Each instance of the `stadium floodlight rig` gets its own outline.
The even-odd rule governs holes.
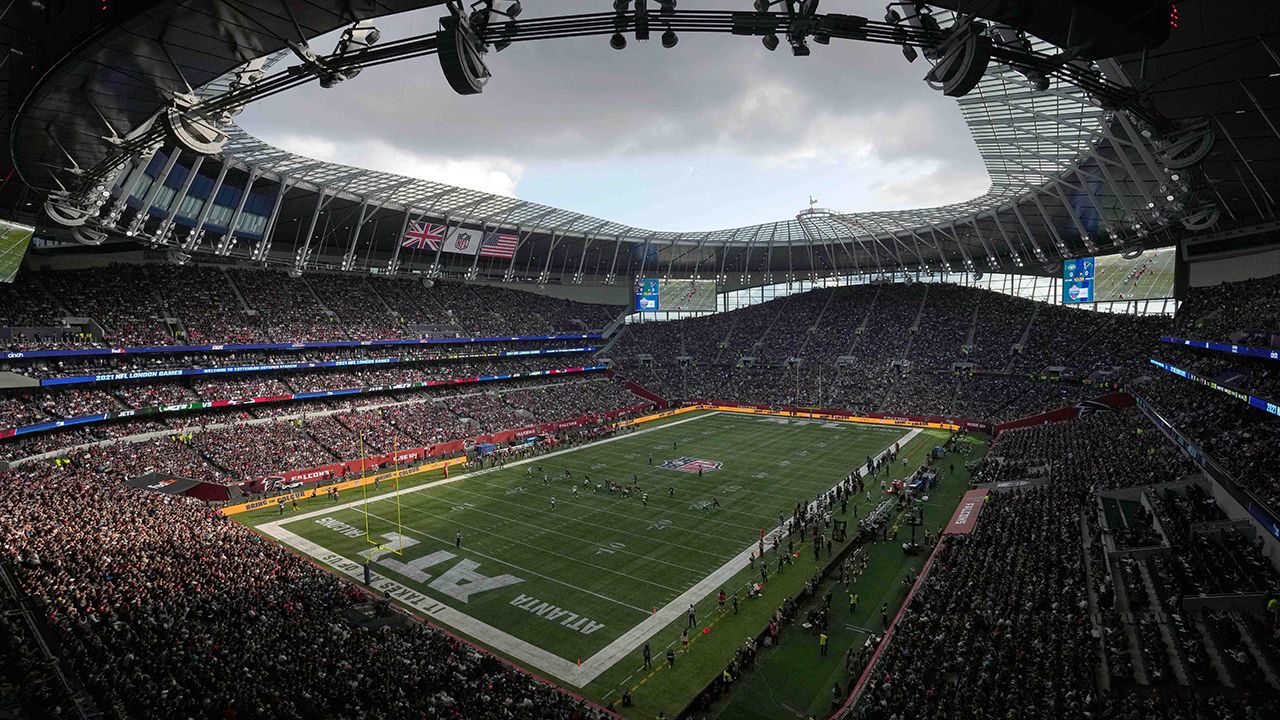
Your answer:
[[[115,227],[124,208],[119,201],[99,222],[98,214],[109,195],[103,195],[127,165],[145,164],[166,139],[176,146],[169,159],[182,152],[202,157],[225,148],[226,128],[245,105],[316,79],[325,88],[354,77],[364,68],[436,54],[450,87],[462,94],[481,93],[490,76],[483,56],[519,42],[586,36],[610,36],[613,47],[626,47],[622,31],[634,31],[637,39],[647,39],[651,22],[663,26],[663,46],[674,47],[680,32],[713,32],[761,37],[766,49],[776,47],[782,33],[797,56],[810,53],[808,39],[825,46],[833,38],[901,46],[909,62],[922,55],[932,64],[925,81],[950,97],[967,95],[996,67],[1009,69],[1032,92],[1062,95],[1065,89],[1087,95],[1091,103],[1140,130],[1156,152],[1154,158],[1140,142],[1112,135],[1109,139],[1142,153],[1145,166],[1157,174],[1159,161],[1170,167],[1189,167],[1213,146],[1213,130],[1207,125],[1188,139],[1163,117],[1139,101],[1132,89],[1105,78],[1080,47],[1064,51],[1031,42],[1011,25],[986,21],[958,12],[946,23],[939,23],[929,6],[912,1],[890,3],[883,22],[858,16],[818,12],[819,0],[756,0],[752,10],[679,10],[673,0],[657,0],[656,19],[646,0],[614,0],[611,12],[516,20],[522,13],[519,1],[481,0],[466,8],[460,0],[450,0],[439,31],[376,46],[380,32],[366,20],[348,27],[332,54],[318,57],[301,38],[289,46],[303,62],[268,76],[259,60],[242,67],[224,91],[197,98],[194,92],[176,94],[172,104],[125,137],[112,140],[119,151],[91,168],[74,168],[80,185],[53,193],[46,208],[54,222],[74,228],[80,242],[102,242],[105,230]],[[1115,244],[1184,218],[1186,228],[1207,227],[1215,217],[1215,204],[1192,196],[1186,181],[1144,195],[1142,204],[1130,210],[1122,223],[1112,222],[1104,228]],[[127,229],[152,242],[194,251],[204,228],[193,229],[185,241],[178,240],[167,223],[148,237],[145,209]],[[1010,207],[1037,262],[1050,262],[1014,201]],[[897,247],[901,233],[911,233],[910,244],[921,237],[899,221],[880,224],[869,236],[887,235]],[[1034,211],[1054,235],[1049,245],[1063,258],[1073,253],[1053,228],[1045,209],[1037,200]],[[291,263],[299,272],[313,255],[304,246]],[[1099,168],[1112,192],[1121,195],[1104,162]],[[264,260],[271,243],[264,241],[254,251],[255,260]],[[1015,265],[1022,266],[1017,247],[1004,238]],[[1134,177],[1123,151],[1118,154],[1128,177]],[[1092,251],[1092,241],[1081,227],[1084,246]],[[1006,234],[996,214],[992,214],[1002,237]],[[343,190],[325,189],[331,199]],[[230,251],[229,237],[218,252]],[[433,264],[431,275],[439,276],[441,268]]]

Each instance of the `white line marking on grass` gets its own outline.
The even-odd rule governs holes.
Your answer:
[[[568,681],[575,669],[575,664],[539,647],[440,602],[417,590],[410,589],[397,581],[376,572],[372,574],[371,590],[388,592],[396,599],[428,617],[437,620],[533,667]],[[258,528],[276,539],[359,581],[363,582],[363,568],[360,564],[280,527],[278,523],[272,523],[270,528],[264,525]]]
[[[577,687],[585,686],[644,643],[650,637],[684,614],[689,604],[695,604],[708,596],[748,566],[750,557],[758,545],[753,542],[734,558],[637,625],[626,632],[571,671],[573,677],[570,681]],[[900,449],[921,433],[923,429],[916,428],[905,434],[897,441]],[[766,535],[770,535],[784,530],[780,524]],[[890,448],[886,447],[875,459],[883,457],[888,454]],[[860,471],[869,469],[864,465]]]
[[[525,546],[545,555],[557,557],[591,567],[599,571],[618,576],[666,590],[675,591],[679,589],[661,583],[604,567],[586,560],[542,548],[538,548],[526,542]],[[603,595],[599,595],[583,588],[536,572],[502,559],[466,547],[465,551],[562,585],[632,609],[642,613],[646,612],[645,610]],[[434,540],[448,546],[449,540],[418,529],[405,526],[402,531]],[[556,531],[544,527],[532,534],[525,534],[525,538],[539,537]],[[405,508],[410,511],[431,516],[442,520],[444,516],[415,508]],[[481,527],[452,521],[472,532],[485,532]],[[391,519],[370,512],[370,516],[391,523]],[[489,534],[502,538],[494,533]]]
[[[596,593],[581,587],[538,572],[468,547],[462,551],[540,578],[624,607],[634,610],[643,614],[649,612],[643,609],[604,595]],[[439,542],[447,547],[450,540],[410,527],[403,527],[404,532],[418,535]],[[637,581],[646,583],[660,588],[674,591],[676,589],[658,583],[615,571],[608,571]],[[545,550],[538,550],[544,553],[571,560],[577,559]],[[390,519],[370,512],[371,517],[391,523]],[[464,525],[469,531],[484,532],[473,526]],[[600,566],[576,560],[603,570]],[[545,531],[532,535],[535,537],[547,532]]]
[[[578,668],[572,662],[464,613],[382,574],[374,572],[372,586],[374,590],[391,592],[391,596],[404,604],[534,668],[544,671],[573,685]],[[332,568],[337,572],[363,582],[363,567],[359,563],[285,529],[283,525],[306,520],[357,507],[368,501],[377,501],[434,488],[507,468],[540,461],[547,458],[644,434],[718,415],[718,410],[621,435],[617,435],[581,446],[560,450],[495,467],[488,468],[404,489],[332,506],[259,525],[257,530]],[[607,601],[627,607],[633,607],[609,598],[598,596]],[[518,567],[508,562],[494,559],[511,567]],[[578,590],[594,595],[589,591],[573,586]],[[566,583],[546,578],[561,585]]]
[[[684,552],[702,553],[720,559],[724,554],[665,542],[648,534],[623,530],[617,527],[591,521],[567,512],[547,511],[524,504],[505,501],[495,497],[460,488],[454,488],[460,492],[465,492],[476,495],[495,503],[503,503],[519,507],[530,513],[537,513],[548,518],[554,518],[562,522],[566,520],[625,535],[655,542],[661,545],[672,547]],[[544,525],[491,512],[472,506],[471,511],[494,517],[507,522],[542,529],[557,535],[578,539],[577,535],[559,530],[548,528]],[[568,501],[559,503],[567,510],[573,508],[583,508],[590,512],[600,512],[620,515],[635,520],[635,515],[626,515],[605,509]],[[698,571],[678,564],[647,557],[642,553],[623,551],[621,553],[658,562],[685,570]],[[421,511],[415,508],[410,511]]]
[[[707,414],[674,421],[623,435],[617,435],[584,445],[551,452],[498,466],[483,469],[443,479],[401,490],[394,490],[367,498],[368,503],[395,497],[399,495],[406,495],[461,481],[469,478],[488,474],[509,468],[536,462],[560,455],[621,440],[718,415],[720,411],[714,411]],[[366,498],[332,506],[328,508],[309,512],[264,524],[258,527],[276,526],[312,518],[339,510],[352,508],[365,504]]]
[[[753,543],[714,572],[670,601],[656,612],[578,665],[462,612],[379,573],[373,573],[373,590],[388,591],[402,603],[534,668],[548,673],[577,688],[585,686],[643,644],[645,640],[684,614],[688,605],[704,599],[746,567],[757,544]],[[257,529],[348,576],[363,580],[361,564],[287,530],[281,526],[363,505],[364,498],[259,525]],[[540,460],[722,414],[719,410],[695,416],[518,461],[371,497],[370,502],[417,492]],[[913,429],[896,441],[903,447],[923,430]],[[513,567],[519,566],[494,558],[498,562]],[[882,457],[889,451],[887,446],[876,458]],[[770,534],[781,531],[784,527],[778,525]],[[863,428],[885,430],[874,426],[859,426]],[[729,414],[724,417],[742,417]],[[616,603],[611,598],[601,598]]]

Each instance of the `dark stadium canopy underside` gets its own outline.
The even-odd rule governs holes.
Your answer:
[[[274,201],[263,234],[238,228],[239,207],[228,231],[209,224],[197,233],[141,197],[120,208],[119,231],[138,219],[133,239],[193,256],[218,255],[307,270],[412,271],[491,277],[621,278],[633,273],[720,276],[755,282],[858,272],[909,270],[1056,272],[1061,258],[1172,244],[1193,234],[1180,221],[1211,205],[1219,210],[1219,220],[1196,231],[1208,235],[1274,225],[1280,168],[1280,56],[1280,17],[1254,4],[1232,3],[1232,12],[1195,2],[1181,7],[1181,25],[1164,45],[1143,55],[1102,61],[1098,68],[1108,79],[1146,93],[1146,104],[1175,123],[1172,131],[1155,133],[1128,113],[1097,108],[1082,90],[1057,80],[1040,92],[1010,67],[993,62],[976,89],[958,101],[993,183],[988,193],[965,203],[919,210],[849,213],[823,209],[771,223],[705,233],[642,229],[562,209],[437,183],[313,160],[265,144],[233,124],[221,155],[205,158],[167,146],[130,162],[122,178],[147,162],[163,183],[192,173]],[[254,58],[273,56],[274,72],[299,61],[285,49],[288,40],[314,37],[355,22],[439,4],[440,0],[313,0],[303,3],[202,0],[138,2],[97,27],[72,3],[44,30],[37,72],[26,78],[9,76],[12,125],[9,148],[22,182],[39,194],[67,189],[116,150],[116,139],[142,126],[177,94],[197,92],[206,97],[226,92],[235,70]],[[400,250],[400,239],[410,219],[517,234],[519,251],[510,259]],[[1215,147],[1199,167],[1171,172],[1164,159],[1180,127],[1206,122],[1216,135]]]

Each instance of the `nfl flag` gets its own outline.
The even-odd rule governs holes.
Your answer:
[[[481,231],[459,227],[454,227],[449,230],[444,242],[443,252],[468,255],[476,255],[480,248],[481,242]]]
[[[487,235],[481,245],[479,253],[481,257],[512,258],[517,248],[518,240],[516,235],[495,232]]]
[[[440,242],[444,239],[445,231],[445,226],[433,224],[423,221],[410,220],[402,242],[402,247],[422,249],[438,250]]]

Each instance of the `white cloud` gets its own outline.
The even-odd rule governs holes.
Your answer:
[[[881,176],[893,178],[872,183],[870,187],[871,195],[883,209],[904,209],[939,206],[969,200],[985,193],[991,186],[990,177],[985,174],[957,172],[936,161],[910,164],[890,163]]]
[[[415,153],[380,140],[361,140],[339,143],[326,138],[306,135],[285,135],[276,139],[262,138],[285,149],[311,158],[448,184],[479,191],[514,197],[525,168],[521,163],[501,158],[441,158]]]

